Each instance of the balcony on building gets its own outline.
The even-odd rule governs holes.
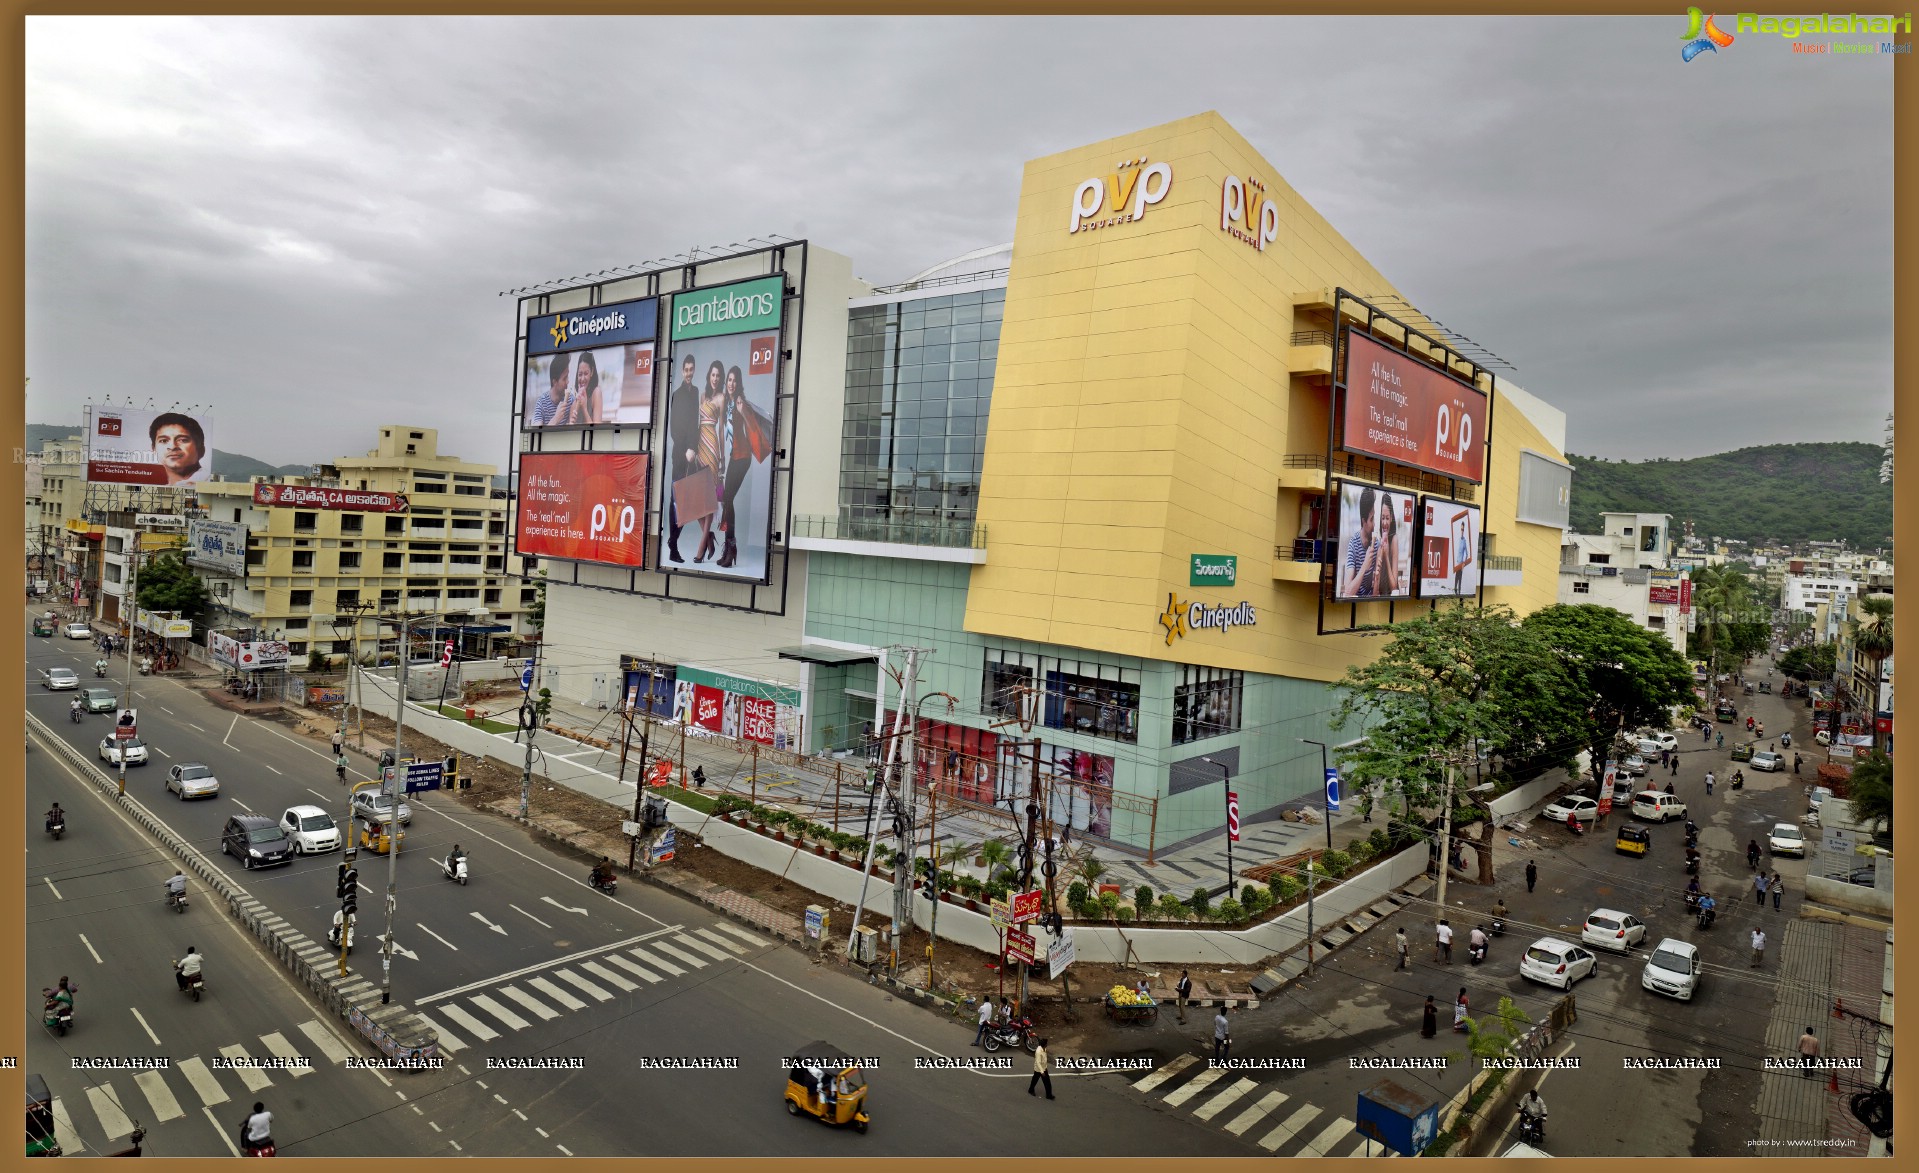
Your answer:
[[[983,564],[986,560],[986,526],[971,519],[945,518],[913,513],[899,515],[843,510],[838,517],[795,515],[788,543],[790,548],[918,560]]]

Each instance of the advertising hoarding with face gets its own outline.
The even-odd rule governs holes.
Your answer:
[[[214,570],[227,575],[244,576],[247,540],[247,528],[236,523],[199,519],[189,521],[186,559],[189,564]]]
[[[671,319],[671,355],[662,458],[662,528],[658,569],[755,582],[766,582],[774,500],[772,459],[777,442],[777,406],[782,364],[783,276],[775,276],[674,295]]]
[[[1415,495],[1381,487],[1340,481],[1338,485],[1338,543],[1335,550],[1335,600],[1399,599],[1412,597],[1412,553],[1415,528]]]
[[[608,424],[643,426],[652,423],[654,354],[655,343],[648,341],[549,355],[529,356],[526,363],[522,428],[527,430]]]
[[[648,482],[648,456],[638,453],[525,453],[520,459],[515,540],[516,553],[639,568],[643,566]]]
[[[1482,567],[1479,552],[1481,529],[1481,511],[1477,506],[1429,496],[1423,498],[1419,579],[1419,594],[1423,598],[1476,596],[1479,591]]]
[[[212,452],[207,436],[208,417],[171,410],[158,412],[132,408],[94,407],[86,442],[86,478],[89,482],[157,486],[198,483],[210,479],[214,472]]]
[[[1345,332],[1347,343],[1342,449],[1476,483],[1484,478],[1484,444],[1488,429],[1488,395],[1350,327]]]

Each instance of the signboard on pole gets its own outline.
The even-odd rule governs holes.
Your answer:
[[[1227,827],[1230,841],[1237,843],[1240,839],[1240,828],[1238,797],[1236,792],[1228,791],[1226,796],[1227,802]]]
[[[1326,767],[1324,773],[1324,779],[1326,795],[1327,809],[1330,813],[1338,813],[1340,809],[1340,779],[1337,767]]]
[[[1057,980],[1075,960],[1073,929],[1063,929],[1060,937],[1050,945],[1047,954],[1048,971],[1049,980]]]
[[[131,740],[137,736],[137,709],[125,708],[118,711],[115,724],[114,734],[117,739],[124,740]]]
[[[1005,954],[1008,959],[1027,964],[1033,963],[1036,958],[1036,942],[1032,935],[1017,929],[1007,931]]]
[[[405,793],[410,794],[440,789],[444,775],[445,763],[439,760],[415,761],[407,763],[405,767]]]
[[[805,935],[812,940],[820,938],[824,921],[823,911],[818,906],[809,906],[805,912]]]
[[[672,860],[676,852],[676,829],[669,825],[649,850],[650,863],[656,864]]]
[[[523,692],[529,692],[533,677],[533,670],[530,664],[522,670],[520,677],[520,687]]]
[[[989,907],[989,923],[996,929],[1003,931],[1011,927],[1013,923],[1011,907],[1007,901],[999,900],[991,900]]]
[[[1043,914],[1044,898],[1043,890],[1036,890],[1012,894],[1011,903],[1011,922],[1017,924],[1023,924],[1037,919]],[[995,902],[995,906],[1000,906],[1000,902]]]

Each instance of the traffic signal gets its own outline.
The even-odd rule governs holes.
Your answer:
[[[357,869],[342,862],[338,869],[338,877],[336,885],[336,897],[344,899],[353,896],[357,891]]]

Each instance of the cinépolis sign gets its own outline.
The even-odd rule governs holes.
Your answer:
[[[1158,619],[1166,633],[1166,644],[1170,647],[1176,638],[1182,638],[1190,631],[1213,629],[1229,635],[1235,627],[1255,628],[1257,620],[1256,609],[1249,600],[1230,605],[1211,605],[1199,602],[1181,602],[1175,592],[1169,592],[1167,607]]]

